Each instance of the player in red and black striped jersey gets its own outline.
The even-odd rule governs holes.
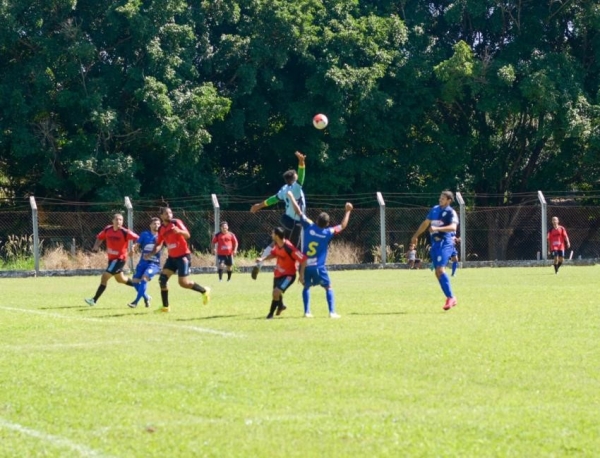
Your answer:
[[[106,288],[108,280],[113,277],[120,283],[130,286],[134,286],[131,280],[123,274],[123,268],[126,263],[128,252],[128,241],[136,241],[139,237],[135,232],[123,227],[123,215],[116,212],[113,216],[113,224],[105,227],[96,237],[96,241],[91,251],[97,251],[102,243],[106,242],[106,251],[108,258],[108,267],[102,275],[100,284],[94,297],[89,299],[85,299],[86,303],[91,306],[95,305]]]
[[[285,232],[282,227],[278,227],[273,230],[271,235],[274,243],[272,250],[266,257],[257,259],[257,262],[263,262],[266,260],[276,258],[276,265],[274,271],[274,277],[271,307],[266,319],[272,319],[274,314],[279,315],[287,308],[283,303],[283,294],[295,281],[299,263],[301,267],[306,265],[307,256],[304,254],[288,240],[284,238]],[[300,281],[303,282],[303,275],[304,269],[300,269]]]
[[[163,245],[167,245],[168,257],[163,267],[159,277],[159,282],[161,290],[162,307],[160,311],[167,312],[171,309],[169,307],[168,288],[167,282],[174,273],[178,274],[179,285],[186,289],[191,289],[202,294],[204,304],[208,303],[210,299],[210,289],[201,286],[189,278],[191,265],[191,253],[187,241],[190,237],[190,232],[181,220],[174,218],[171,208],[167,207],[160,208],[161,225],[159,229],[155,249],[145,257],[149,257],[159,252]]]

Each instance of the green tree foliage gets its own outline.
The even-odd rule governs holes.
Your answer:
[[[220,95],[212,84],[199,81],[195,65],[198,41],[188,3],[180,0],[142,2],[135,0],[125,2],[60,0],[1,3],[0,15],[3,20],[0,45],[1,58],[0,79],[2,141],[0,145],[3,173],[10,178],[16,193],[59,196],[82,200],[113,200],[124,195],[165,195],[206,192],[213,179],[203,155],[203,146],[211,140],[206,126],[228,113],[229,101]]]
[[[312,194],[371,193],[377,191],[436,192],[445,187],[492,196],[489,203],[513,202],[520,193],[540,189],[552,191],[593,187],[600,177],[600,122],[598,96],[600,85],[600,10],[594,0],[524,2],[520,1],[474,0],[415,2],[384,0],[126,0],[118,2],[61,0],[0,2],[0,96],[0,170],[19,194],[31,193],[97,201],[127,195],[148,197],[197,195],[210,192],[266,196],[281,184],[281,174],[296,163],[293,152],[299,149],[308,155],[307,191]],[[321,112],[329,116],[330,126],[322,132],[311,127],[312,115]]]

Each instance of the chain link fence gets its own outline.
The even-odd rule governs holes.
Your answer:
[[[557,216],[569,233],[571,248],[576,259],[600,258],[600,206],[569,204],[550,202],[546,209],[538,204],[491,207],[465,206],[461,230],[465,234],[463,242],[464,261],[510,261],[546,259],[547,253],[543,252],[545,237],[542,221],[545,217],[548,229],[552,217]],[[20,267],[9,262],[17,257],[30,258],[35,256],[34,235],[38,235],[37,251],[41,260],[40,269],[44,270],[44,256],[53,250],[61,249],[69,256],[90,250],[98,233],[106,226],[111,224],[114,213],[119,210],[125,217],[125,221],[132,221],[132,229],[139,234],[148,228],[151,218],[158,215],[158,207],[151,209],[141,206],[127,209],[125,205],[113,204],[110,211],[91,211],[85,210],[59,211],[42,207],[28,211],[8,209],[0,210],[0,258],[6,270],[33,269],[30,265]],[[330,252],[330,259],[335,257],[335,263],[371,264],[404,262],[411,236],[426,216],[430,207],[422,204],[390,207],[377,205],[376,199],[368,208],[355,208],[351,215],[349,227],[336,237]],[[195,252],[208,253],[212,252],[211,240],[221,221],[227,221],[231,230],[239,238],[239,252],[260,253],[270,242],[270,233],[279,223],[283,208],[263,209],[254,214],[249,211],[210,208],[190,210],[183,206],[172,206],[175,217],[183,220],[191,233],[190,245]],[[309,208],[307,213],[314,221],[322,210],[329,213],[332,225],[340,223],[344,215],[343,205],[334,207]],[[427,237],[422,237],[417,247],[418,255],[425,262],[429,261]],[[353,254],[346,260],[335,256],[342,246],[348,252],[349,246]]]

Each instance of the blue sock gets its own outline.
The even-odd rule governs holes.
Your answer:
[[[452,276],[454,276],[458,265],[458,261],[454,261],[452,264]]]
[[[304,307],[304,312],[305,314],[310,313],[310,289],[309,287],[305,287],[302,291],[302,296]]]
[[[445,272],[440,276],[439,281],[440,285],[446,297],[453,297],[452,288],[451,290],[450,280],[447,274]]]
[[[147,282],[143,280],[141,280],[137,287],[137,289],[138,293],[134,302],[135,303],[136,303],[141,299],[143,298],[147,300],[147,294],[146,296],[147,286]]]
[[[327,290],[326,288],[326,297],[329,310],[329,313],[335,313],[335,309],[334,294],[332,289],[328,288]]]

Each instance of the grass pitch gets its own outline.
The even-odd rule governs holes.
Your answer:
[[[289,309],[275,320],[264,320],[269,308],[272,274],[263,272],[254,282],[248,274],[234,274],[231,282],[218,283],[215,275],[194,275],[196,282],[212,287],[212,303],[203,307],[200,295],[170,282],[172,313],[153,314],[161,299],[156,280],[149,284],[154,306],[131,310],[125,305],[135,297],[133,289],[112,281],[96,307],[87,307],[82,298],[94,296],[100,277],[3,279],[0,306],[0,456],[226,457],[459,456],[595,456],[600,448],[600,308],[597,283],[600,267],[564,267],[556,276],[551,268],[460,269],[452,284],[460,305],[448,312],[441,311],[445,299],[431,271],[393,270],[331,272],[340,320],[328,319],[323,289],[312,288],[312,319],[303,319],[300,285],[293,285],[284,297]]]

